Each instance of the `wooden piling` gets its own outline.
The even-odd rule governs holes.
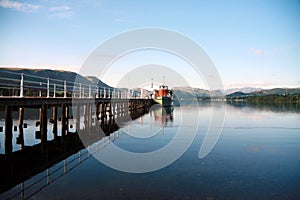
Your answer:
[[[62,135],[63,140],[64,138],[65,137],[67,128],[66,127],[66,105],[64,104],[62,104],[62,108],[61,117],[62,120],[61,121],[62,129],[61,133]]]
[[[46,105],[42,105],[40,112],[41,118],[40,128],[41,132],[41,141],[42,143],[47,142],[47,107]]]
[[[66,105],[65,118],[66,133],[67,135],[69,132],[69,107],[70,106]]]
[[[22,128],[23,127],[24,113],[24,109],[25,108],[21,107],[19,109],[19,123],[18,124],[19,128]]]
[[[58,129],[57,122],[57,116],[58,118],[57,113],[57,109],[58,111],[57,106],[55,106],[51,109],[53,109],[53,130],[54,138],[58,137],[57,136],[57,131],[58,133],[57,127]]]
[[[13,128],[12,112],[13,110],[11,106],[6,106],[5,113],[5,154],[11,154],[12,152],[12,126]]]
[[[80,130],[80,104],[77,104],[76,107],[76,128],[77,134]]]

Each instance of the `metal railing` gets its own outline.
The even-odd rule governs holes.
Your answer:
[[[70,81],[55,79],[56,78],[43,77],[14,72],[0,69],[0,96],[15,97],[35,97],[58,98],[58,97],[65,98],[69,97],[76,98],[109,98],[113,99],[132,98],[144,98],[142,96],[143,92],[129,89],[120,89],[109,87],[101,87],[96,84],[87,83],[76,81]]]

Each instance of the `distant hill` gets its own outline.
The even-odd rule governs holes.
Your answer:
[[[226,95],[226,99],[229,101],[236,101],[257,102],[299,102],[300,100],[300,88],[273,88],[275,89],[263,90],[249,93],[237,92],[230,94]]]
[[[198,88],[194,88],[187,86],[185,87],[175,87],[171,89],[173,89],[173,93],[176,97],[176,98],[184,100],[185,99],[195,99],[201,97],[209,97],[209,91],[207,90],[202,89]]]
[[[231,94],[237,92],[249,93],[254,92],[258,92],[262,90],[262,88],[246,87],[242,87],[244,88],[230,88],[225,90],[225,94]]]
[[[240,92],[235,92],[231,94],[227,95],[227,97],[246,97],[250,95],[245,93],[238,91]]]
[[[257,92],[253,92],[250,94],[257,95],[286,95],[300,94],[300,88],[273,88],[275,89],[263,90]]]

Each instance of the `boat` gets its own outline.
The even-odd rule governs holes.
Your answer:
[[[164,85],[160,85],[158,91],[157,89],[153,90],[153,92],[152,97],[154,101],[164,107],[168,107],[172,106],[173,98],[173,94],[172,90],[169,90],[168,86],[163,84]]]

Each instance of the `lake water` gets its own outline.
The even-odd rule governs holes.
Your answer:
[[[178,107],[167,113],[160,109],[153,109],[142,117],[130,122],[123,124],[119,130],[62,161],[0,195],[0,200],[16,195],[15,199],[23,198],[40,199],[300,199],[300,111],[298,107],[263,105],[256,106],[239,103],[235,104],[215,103],[213,104],[201,104],[199,108],[189,105]],[[195,135],[190,146],[179,158],[169,165],[158,170],[145,173],[128,173],[114,169],[102,163],[98,159],[108,159],[108,155],[115,159],[114,152],[114,147],[138,154],[156,151],[162,149],[168,145],[175,145],[171,143],[179,132],[182,143],[172,146],[174,151],[181,149],[182,145],[187,145],[195,130]],[[199,151],[207,133],[212,115],[212,111],[217,112],[222,110],[226,107],[225,119],[221,134],[209,154],[203,158],[199,158]],[[38,142],[28,131],[35,131],[35,126],[31,126],[25,133],[26,144],[34,144]],[[120,166],[135,166],[126,157],[118,156]],[[157,161],[156,157],[147,156],[144,165],[151,168]],[[168,154],[164,154],[160,159],[168,159]],[[0,135],[1,144],[3,144],[3,131]],[[33,120],[28,120],[27,123],[34,124]],[[24,192],[18,193],[23,188],[27,188]],[[14,145],[14,150],[18,150],[18,145]],[[3,153],[3,145],[0,149]],[[170,157],[174,155],[170,152]]]

